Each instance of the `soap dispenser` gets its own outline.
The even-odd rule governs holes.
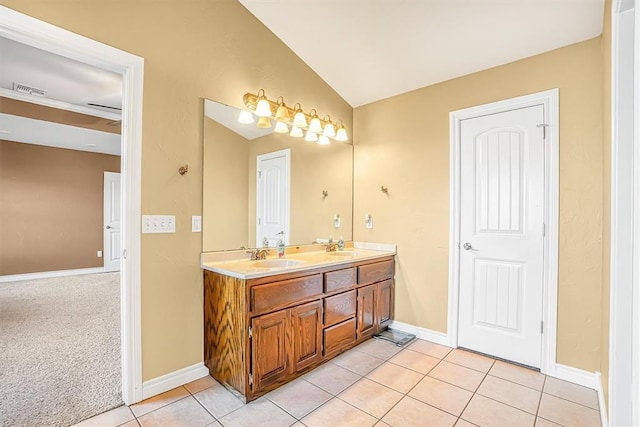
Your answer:
[[[338,249],[340,250],[344,250],[345,248],[345,242],[342,236],[340,236],[340,238],[338,242]]]
[[[282,239],[279,239],[277,243],[277,253],[279,258],[280,258],[284,257],[285,253],[285,247],[284,243]]]

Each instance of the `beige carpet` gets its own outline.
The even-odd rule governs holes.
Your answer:
[[[119,272],[6,283],[0,283],[0,426],[68,426],[121,404],[120,305]]]

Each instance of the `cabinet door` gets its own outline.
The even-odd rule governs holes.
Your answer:
[[[372,285],[357,289],[358,290],[358,339],[361,339],[373,335],[376,331],[377,327],[376,310],[376,285]]]
[[[282,310],[277,312],[257,317],[252,320],[252,357],[253,391],[257,392],[269,385],[279,381],[283,381],[291,371],[291,340],[290,333],[291,327],[290,310]]]
[[[292,308],[292,323],[293,353],[295,370],[299,371],[310,365],[319,362],[322,356],[322,300],[319,300]]]
[[[376,315],[378,322],[378,326],[381,328],[387,327],[393,318],[394,296],[394,284],[393,280],[387,280],[376,285],[377,291],[376,299],[377,301],[377,311]]]

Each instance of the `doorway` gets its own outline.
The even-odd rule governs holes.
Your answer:
[[[104,172],[103,222],[103,248],[104,272],[110,272],[119,271],[121,258],[121,235],[120,231],[121,213],[121,178],[120,173],[108,172]]]
[[[143,59],[139,57],[62,29],[4,7],[0,5],[0,32],[3,37],[93,66],[123,75],[122,148],[121,172],[122,176],[122,193],[121,220],[122,264],[120,273],[121,297],[122,398],[127,405],[142,400],[142,392],[140,302],[140,234],[141,144],[142,116]]]
[[[451,347],[460,346],[538,368],[545,374],[555,370],[557,290],[558,162],[558,93],[556,89],[450,113],[451,149],[451,209],[448,335]]]
[[[257,156],[256,175],[256,207],[257,211],[256,220],[256,247],[275,247],[279,240],[283,241],[286,247],[289,243],[290,195],[290,181],[291,149],[286,149]]]

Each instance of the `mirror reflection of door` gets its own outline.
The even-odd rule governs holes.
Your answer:
[[[120,218],[121,210],[120,206],[121,194],[120,173],[108,172],[104,171],[104,228],[104,259],[104,272],[120,271],[120,255],[121,251],[120,238]]]
[[[264,246],[275,247],[281,238],[285,245],[289,245],[290,191],[290,179],[291,149],[286,149],[257,156],[256,193],[256,206],[257,210],[256,221],[256,246]]]

